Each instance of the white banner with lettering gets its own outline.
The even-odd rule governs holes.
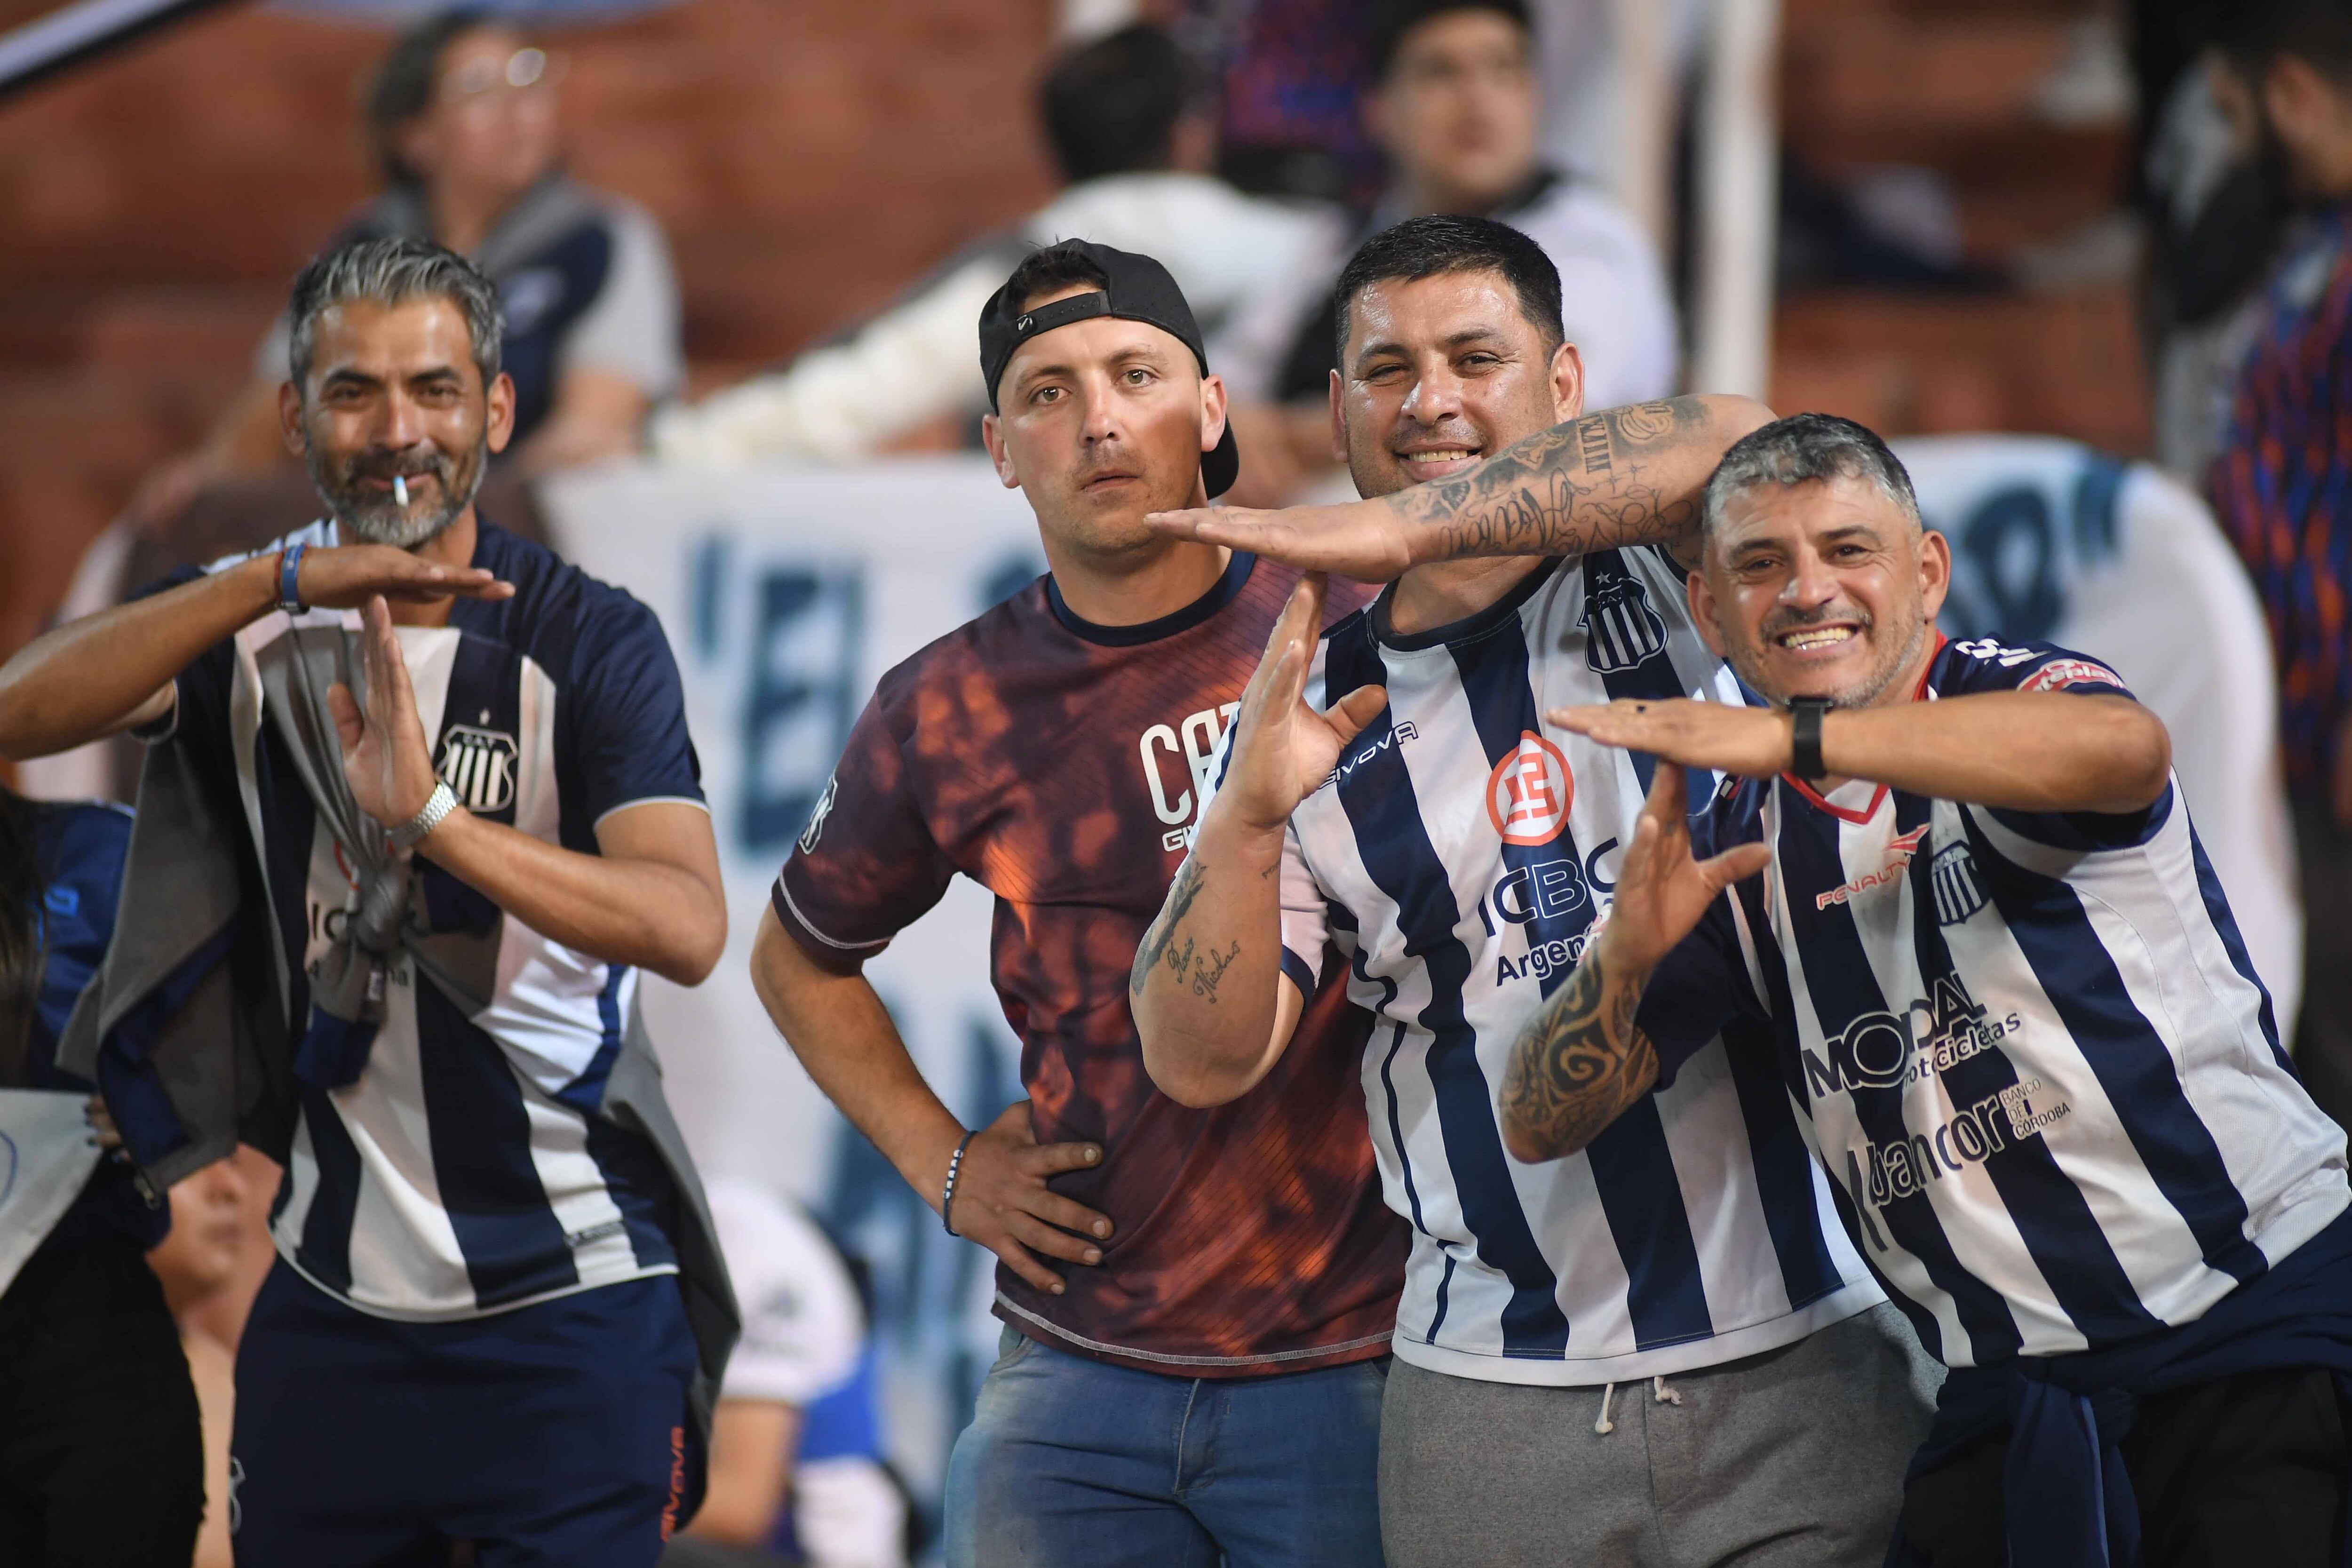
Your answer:
[[[993,1258],[945,1235],[932,1211],[826,1102],[774,1032],[749,982],[749,951],[776,872],[823,791],[851,727],[884,671],[1034,579],[1045,568],[1031,512],[982,459],[944,457],[842,469],[754,468],[710,473],[621,467],[559,479],[541,491],[556,549],[594,576],[625,586],[659,615],[679,666],[726,878],[730,920],[728,951],[709,980],[690,992],[648,975],[644,1002],[674,1107],[705,1171],[768,1181],[798,1196],[870,1266],[883,1349],[890,1446],[917,1491],[933,1499],[948,1447],[994,1352],[996,1325],[987,1317]],[[929,1082],[967,1125],[982,1124],[1019,1096],[1018,1047],[987,981],[990,896],[960,878],[942,904],[866,966]]]

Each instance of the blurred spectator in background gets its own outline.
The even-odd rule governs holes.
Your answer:
[[[2294,1055],[2314,1099],[2340,1121],[2352,1121],[2352,0],[2237,0],[2216,16],[2217,36],[2253,89],[2250,103],[2292,196],[2315,210],[2309,234],[2281,259],[2240,384],[2225,447],[2211,474],[2212,498],[2263,602],[2278,666],[2281,737],[2298,837],[2307,921],[2305,990]]]
[[[505,365],[516,386],[515,433],[504,463],[527,475],[636,450],[650,406],[677,391],[682,376],[678,296],[667,244],[655,220],[634,205],[581,187],[561,171],[558,91],[565,63],[485,9],[455,9],[417,23],[393,45],[365,96],[367,129],[387,184],[324,248],[362,237],[428,237],[473,259],[497,286],[506,319]],[[133,519],[152,530],[172,521],[206,484],[275,471],[286,475],[301,516],[255,522],[249,544],[311,518],[317,508],[279,431],[278,387],[288,379],[289,324],[282,316],[256,356],[253,376],[200,451],[159,472],[132,502]]]
[[[1247,304],[1296,276],[1310,276],[1347,231],[1344,216],[1328,205],[1248,197],[1209,173],[1215,161],[1214,109],[1198,74],[1166,31],[1139,24],[1071,50],[1052,65],[1039,93],[1045,129],[1068,189],[1007,235],[975,246],[900,302],[835,342],[807,352],[789,366],[656,419],[655,449],[672,461],[740,461],[784,456],[836,462],[866,456],[950,424],[961,441],[987,410],[986,390],[971,346],[971,324],[1011,268],[1028,249],[1075,237],[1160,258],[1192,302],[1216,363],[1245,354],[1233,335]]]
[[[7,1167],[0,1187],[0,1563],[16,1568],[100,1563],[129,1568],[185,1568],[205,1500],[198,1405],[173,1318],[143,1254],[163,1239],[173,1217],[117,1149],[101,1154],[83,1110],[96,1087],[57,1068],[56,1048],[78,998],[103,959],[113,932],[131,820],[121,807],[32,803],[0,785],[0,1124]]]
[[[908,1559],[906,1495],[884,1461],[877,1406],[876,1360],[860,1291],[845,1260],[822,1229],[797,1206],[765,1185],[721,1177],[708,1184],[707,1195],[743,1315],[743,1333],[729,1363],[713,1430],[708,1491],[700,1513],[664,1558],[664,1568],[751,1568],[769,1563],[805,1563],[810,1568],[902,1568]]]
[[[1381,0],[1370,29],[1374,87],[1363,100],[1367,125],[1390,163],[1391,181],[1383,200],[1295,289],[1264,297],[1244,342],[1286,344],[1280,359],[1262,363],[1231,357],[1219,363],[1239,407],[1233,416],[1242,447],[1253,455],[1233,499],[1246,505],[1279,504],[1335,467],[1327,399],[1335,358],[1333,279],[1359,240],[1412,216],[1437,214],[1488,216],[1535,237],[1561,273],[1566,338],[1578,345],[1586,373],[1586,406],[1598,408],[1668,396],[1677,388],[1680,342],[1674,307],[1656,247],[1634,219],[1600,184],[1546,164],[1538,150],[1541,114],[1531,22],[1525,0]]]
[[[1256,0],[1238,8],[1223,0],[1186,0],[1186,37],[1203,37],[1222,60],[1221,173],[1245,190],[1366,204],[1377,196],[1381,156],[1366,132],[1360,104],[1369,62],[1362,0]]]
[[[2256,105],[2257,87],[2237,58],[2223,50],[2200,47],[2163,85],[2147,117],[2139,195],[2152,235],[2144,304],[2153,385],[2155,457],[2168,473],[2200,487],[2229,431],[2240,370],[2269,306],[2264,282],[2294,228],[2294,213],[2277,144]],[[2200,7],[2142,2],[2140,47],[2152,57],[2145,73],[2153,77],[2166,56],[2189,41],[2201,46],[2210,26]]]
[[[230,1439],[233,1421],[235,1343],[214,1331],[217,1303],[234,1292],[246,1295],[237,1314],[250,1302],[244,1262],[259,1205],[236,1157],[216,1162],[173,1185],[170,1194],[171,1233],[147,1258],[176,1323],[201,1411],[205,1507],[193,1568],[232,1568],[230,1525]]]

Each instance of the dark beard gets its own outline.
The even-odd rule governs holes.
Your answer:
[[[343,537],[350,541],[381,544],[404,550],[415,550],[445,531],[472,502],[486,468],[486,443],[478,439],[469,449],[456,456],[435,447],[421,468],[411,459],[394,460],[365,453],[346,461],[339,473],[330,470],[327,460],[314,444],[306,448],[306,463],[310,478]],[[362,479],[394,474],[432,473],[445,500],[439,508],[424,511],[402,508],[389,497],[379,497],[361,489]]]

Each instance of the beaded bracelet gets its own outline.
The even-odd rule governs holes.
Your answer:
[[[965,1132],[951,1158],[945,1180],[942,1197],[941,1215],[943,1226],[950,1237],[960,1236],[952,1225],[951,1213],[961,1162],[968,1147],[980,1130],[974,1129]]]

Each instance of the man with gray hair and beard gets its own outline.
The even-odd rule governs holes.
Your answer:
[[[479,1562],[651,1565],[697,1489],[694,1402],[724,1362],[725,1283],[713,1275],[699,1189],[654,1084],[634,1015],[638,970],[696,984],[718,960],[727,930],[716,850],[669,647],[646,607],[477,516],[473,492],[515,418],[495,293],[461,257],[419,240],[358,241],[317,258],[296,281],[282,433],[307,461],[329,515],[283,540],[44,636],[0,668],[0,753],[23,759],[130,729],[151,747],[142,795],[175,776],[236,855],[238,1005],[281,1005],[287,1089],[273,1235],[280,1256],[249,1318],[238,1361],[230,1510],[241,1565],[446,1562],[453,1542],[473,1542]],[[134,1065],[98,1075],[142,1166],[169,1154]],[[170,902],[202,839],[143,869],[134,839],[125,904]],[[185,886],[162,919],[195,920]],[[131,1025],[106,1023],[108,1052]]]

